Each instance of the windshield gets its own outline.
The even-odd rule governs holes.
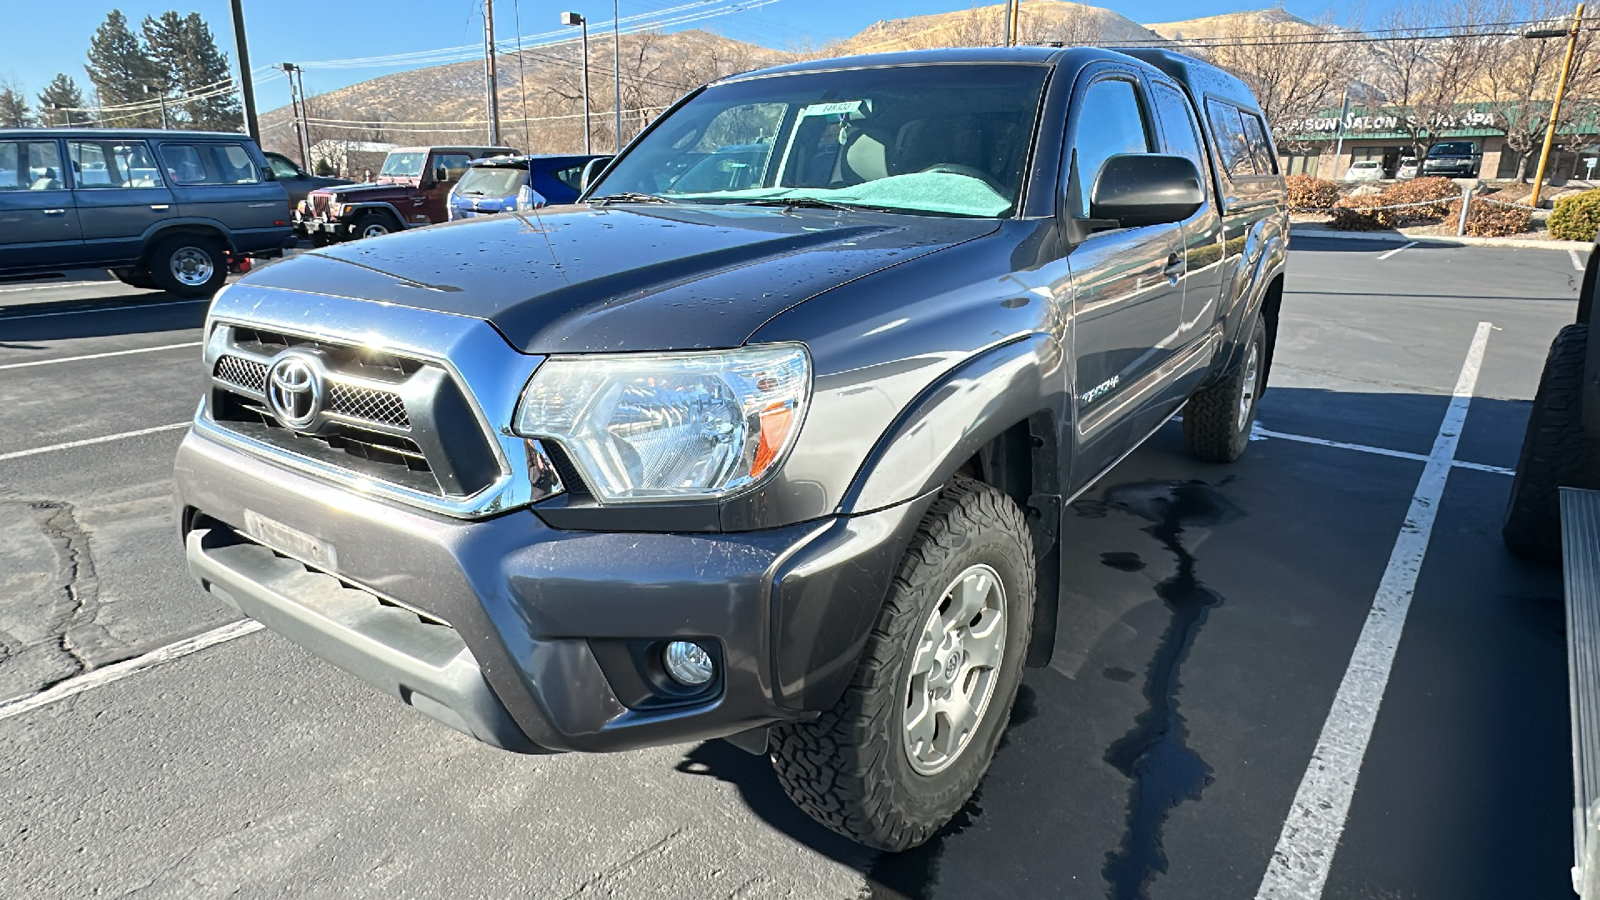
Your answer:
[[[385,176],[410,177],[420,176],[427,154],[423,152],[392,152],[387,156],[384,164],[379,174]]]
[[[506,197],[517,193],[527,177],[527,170],[514,167],[485,167],[470,168],[460,181],[455,189],[457,195]]]
[[[1428,155],[1433,157],[1444,156],[1472,155],[1474,151],[1474,145],[1469,142],[1447,142],[1435,145],[1431,148]]]
[[[798,74],[754,79],[711,87],[658,124],[592,191],[594,197],[632,193],[649,194],[676,201],[704,203],[815,201],[903,212],[995,217],[1010,213],[1018,198],[1047,68],[1033,65],[926,65]]]

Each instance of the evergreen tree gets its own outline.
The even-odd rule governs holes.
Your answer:
[[[232,74],[228,56],[219,50],[209,27],[196,12],[181,17],[174,11],[168,11],[158,18],[146,17],[142,24],[147,55],[158,69],[168,74],[174,93],[187,96],[214,95],[172,105],[186,127],[210,130],[242,130],[242,111],[237,95],[230,90],[217,91],[228,86]]]
[[[38,96],[40,121],[46,126],[81,125],[93,125],[91,113],[80,111],[85,105],[84,95],[73,79],[64,73],[58,73],[55,77]],[[58,111],[52,107],[59,107],[69,111]]]
[[[23,91],[15,84],[8,82],[0,82],[0,127],[30,127],[35,123]]]
[[[92,38],[85,68],[101,103],[107,106],[151,103],[158,98],[145,90],[167,90],[167,72],[155,66],[121,12],[113,8]],[[115,110],[108,114],[114,117],[114,124],[125,127],[155,127],[160,125],[160,112],[158,108],[148,112],[143,111]]]

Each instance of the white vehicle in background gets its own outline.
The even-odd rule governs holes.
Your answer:
[[[1420,168],[1420,164],[1417,158],[1412,156],[1406,156],[1400,158],[1396,174],[1396,178],[1402,180],[1406,180],[1414,178],[1418,176]]]
[[[1385,174],[1381,162],[1375,160],[1355,161],[1345,173],[1344,180],[1350,182],[1374,182],[1383,180]]]

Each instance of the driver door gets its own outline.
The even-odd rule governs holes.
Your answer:
[[[451,152],[440,152],[431,156],[422,175],[421,181],[423,194],[422,210],[430,223],[446,222],[449,194],[468,168],[471,157],[467,153]],[[447,177],[441,181],[435,177],[440,169],[444,169]]]

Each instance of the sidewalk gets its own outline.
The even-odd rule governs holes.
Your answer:
[[[1467,246],[1487,246],[1564,251],[1574,251],[1585,253],[1592,249],[1592,243],[1529,238],[1514,238],[1480,237],[1425,234],[1410,234],[1398,230],[1357,232],[1333,230],[1323,223],[1296,222],[1291,225],[1291,240],[1295,237],[1309,237],[1348,240],[1382,241],[1391,243],[1400,242],[1428,242],[1452,244]]]

